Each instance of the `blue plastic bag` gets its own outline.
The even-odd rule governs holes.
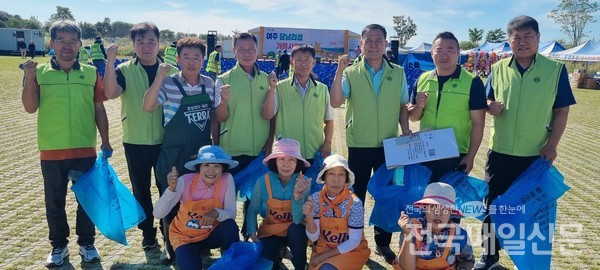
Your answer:
[[[233,176],[236,188],[239,193],[240,198],[247,198],[251,199],[253,190],[257,179],[268,172],[268,168],[262,162],[265,157],[265,152],[261,152],[248,166]]]
[[[325,184],[320,184],[316,183],[317,178],[318,174],[323,167],[323,163],[324,159],[322,155],[321,151],[317,151],[315,154],[313,163],[311,165],[306,171],[305,176],[307,178],[312,178],[310,192],[310,194],[313,194],[314,192],[321,191],[324,185]]]
[[[135,226],[147,218],[141,206],[137,201],[129,190],[118,178],[115,172],[107,160],[108,154],[99,153],[94,167],[84,174],[72,185],[71,189],[75,194],[79,203],[101,233],[109,239],[127,246],[125,231]]]
[[[463,213],[465,217],[474,217],[482,221],[485,216],[485,209],[483,201],[489,192],[489,186],[485,181],[469,176],[463,171],[458,170],[445,174],[440,180],[440,182],[447,183],[455,188],[456,196],[456,205]]]
[[[539,157],[525,172],[521,174],[504,194],[497,197],[492,203],[489,210],[492,221],[495,225],[496,233],[502,247],[509,255],[518,269],[551,269],[552,243],[556,220],[556,214],[557,200],[571,188],[564,183],[564,176],[553,166],[549,168],[549,162]],[[509,232],[514,229],[513,233]]]
[[[402,210],[411,217],[418,217],[422,215],[420,211],[412,206],[414,202],[422,199],[427,184],[431,175],[431,171],[424,166],[417,164],[405,166],[404,167],[390,170],[383,164],[373,175],[369,181],[367,189],[374,199],[375,203],[369,221],[370,225],[376,225],[388,232],[397,232],[402,230],[397,223],[400,216]],[[395,170],[403,170],[397,174],[403,176],[403,185],[395,185],[393,181]]]
[[[254,243],[256,242],[236,242],[231,245],[222,256],[211,265],[207,270],[267,270],[272,268],[273,262],[265,259],[260,258],[263,247],[263,242]]]

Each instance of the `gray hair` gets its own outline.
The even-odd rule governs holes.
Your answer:
[[[53,22],[49,29],[51,38],[51,40],[55,40],[58,32],[66,32],[77,33],[77,40],[81,40],[82,31],[78,24],[73,21],[69,20],[59,20],[54,22]]]

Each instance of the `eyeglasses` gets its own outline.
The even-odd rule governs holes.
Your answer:
[[[67,47],[67,46],[70,47],[74,47],[78,45],[80,43],[77,41],[70,40],[72,41],[59,40],[61,41],[57,41],[57,42],[60,46]]]

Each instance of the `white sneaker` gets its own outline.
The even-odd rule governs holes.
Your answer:
[[[100,255],[98,251],[94,245],[87,245],[85,246],[80,246],[79,249],[79,255],[81,255],[82,261],[86,262],[87,263],[91,263],[100,261]]]
[[[69,251],[67,246],[63,246],[61,247],[57,247],[52,249],[51,253],[48,256],[45,263],[46,267],[50,268],[52,267],[56,267],[62,265],[64,262],[64,258],[68,257],[69,255]]]

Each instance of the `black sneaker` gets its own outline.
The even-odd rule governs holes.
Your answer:
[[[142,248],[145,252],[146,251],[153,249],[158,246],[158,241],[155,239],[146,241],[144,238],[144,241],[142,243]]]
[[[497,253],[494,255],[482,255],[479,261],[475,263],[473,270],[486,270],[493,269],[496,267],[500,266],[499,261],[499,254]]]
[[[375,254],[380,255],[388,264],[392,264],[395,258],[396,258],[396,254],[393,252],[389,246],[377,246],[375,250]]]

